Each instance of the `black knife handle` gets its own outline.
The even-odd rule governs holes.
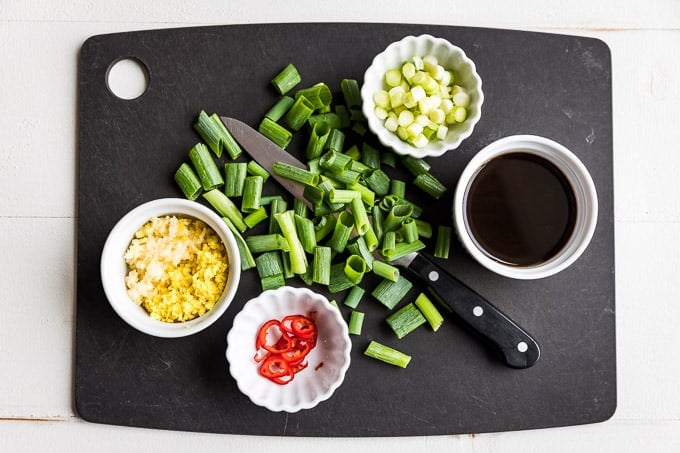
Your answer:
[[[540,355],[539,345],[530,335],[492,304],[463,283],[421,254],[417,254],[407,269],[423,282],[427,284],[437,300],[445,309],[454,314],[475,332],[499,349],[503,356],[507,365],[516,368],[528,368],[536,363]]]

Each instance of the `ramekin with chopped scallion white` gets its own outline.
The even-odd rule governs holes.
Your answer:
[[[376,56],[365,74],[362,89],[363,112],[368,120],[369,126],[383,144],[390,147],[400,154],[418,157],[439,156],[448,150],[454,149],[471,134],[481,115],[481,106],[483,102],[482,82],[473,63],[460,48],[443,39],[426,35],[410,36],[391,44],[381,53]]]

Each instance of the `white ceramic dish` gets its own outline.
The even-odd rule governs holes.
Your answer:
[[[101,260],[101,278],[105,293],[111,305],[118,315],[131,326],[144,333],[159,337],[182,337],[194,334],[208,327],[221,317],[233,299],[238,287],[241,272],[238,248],[233,235],[224,222],[215,212],[197,202],[176,198],[166,198],[151,201],[136,207],[120,219],[110,232],[103,249]],[[168,323],[151,318],[146,310],[131,300],[127,293],[124,280],[129,269],[123,257],[136,231],[153,216],[176,215],[200,219],[213,229],[219,236],[225,246],[229,264],[227,283],[221,297],[212,309],[200,317],[182,323]]]
[[[589,172],[577,156],[561,144],[543,137],[531,135],[517,135],[503,138],[492,143],[481,150],[470,161],[461,175],[454,196],[453,219],[457,234],[465,248],[481,265],[498,274],[511,278],[528,280],[547,277],[562,271],[578,259],[588,246],[595,230],[598,213],[598,201],[595,187]],[[559,253],[544,263],[532,266],[515,266],[497,261],[483,252],[472,238],[465,220],[465,206],[467,193],[470,183],[484,165],[492,159],[501,155],[518,151],[527,152],[545,158],[554,165],[565,175],[573,190],[576,203],[576,214],[575,225],[571,236]]]
[[[267,290],[257,297],[248,301],[234,319],[233,326],[228,334],[226,354],[230,372],[236,381],[239,388],[253,403],[273,411],[297,412],[302,409],[308,409],[331,397],[334,392],[342,383],[350,362],[351,343],[346,324],[337,308],[331,305],[325,297],[305,288],[284,287],[274,290]],[[307,315],[311,312],[316,312],[315,322],[318,330],[318,339],[315,348],[307,355],[308,367],[297,373],[292,381],[285,385],[277,384],[261,376],[258,370],[259,364],[254,361],[256,335],[262,325],[270,319],[282,320],[285,316],[298,314]]]
[[[463,50],[446,40],[425,34],[418,36],[409,36],[391,44],[382,52],[375,57],[364,75],[364,81],[361,89],[362,109],[371,131],[376,134],[381,143],[401,155],[409,155],[420,158],[441,156],[447,151],[457,148],[463,140],[470,136],[481,117],[481,110],[484,99],[482,88],[482,81],[476,70],[474,62],[468,58]],[[373,99],[374,94],[383,88],[383,78],[387,70],[398,68],[406,61],[415,56],[424,56],[431,55],[436,57],[441,65],[455,72],[457,84],[465,88],[470,96],[467,118],[464,122],[451,126],[445,139],[432,141],[424,147],[417,148],[402,140],[394,133],[385,128],[382,121],[374,115],[375,103]]]

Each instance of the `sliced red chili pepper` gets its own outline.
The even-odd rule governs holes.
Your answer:
[[[290,373],[291,369],[289,364],[281,356],[272,354],[265,359],[260,366],[260,374],[267,378],[271,378],[280,377]]]
[[[280,322],[277,320],[269,320],[260,329],[257,336],[256,345],[256,349],[263,348],[270,352],[277,354],[289,350],[291,346],[290,338],[282,328]],[[272,327],[279,331],[279,336],[274,343],[268,342],[269,334]]]
[[[316,326],[310,318],[302,315],[292,315],[284,318],[281,323],[283,329],[303,338],[310,338],[316,334]]]
[[[292,381],[296,373],[306,368],[308,364],[305,359],[309,352],[315,347],[318,334],[314,320],[316,313],[311,311],[310,318],[302,315],[290,315],[280,321],[273,319],[264,323],[258,332],[256,339],[256,353],[253,359],[260,364],[259,371],[262,376],[280,385],[285,385]]]
[[[293,365],[291,365],[291,369],[294,373],[298,373],[298,372],[303,370],[304,369],[308,366],[308,362],[303,362]]]
[[[304,359],[309,352],[311,350],[312,346],[310,342],[304,339],[300,338],[294,338],[292,341],[292,345],[291,349],[283,353],[282,352],[282,357],[292,365],[299,363],[304,360]]]
[[[293,380],[295,375],[295,371],[291,368],[287,374],[282,376],[278,377],[271,378],[272,381],[278,384],[283,385],[287,384]]]

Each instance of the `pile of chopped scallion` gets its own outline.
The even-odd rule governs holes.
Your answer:
[[[346,79],[341,82],[342,102],[334,104],[330,88],[322,83],[299,89],[293,95],[289,94],[302,80],[295,66],[290,64],[271,81],[280,97],[263,117],[257,130],[284,149],[290,144],[294,131],[307,130],[309,135],[304,153],[308,167],[302,169],[279,161],[272,169],[277,175],[303,184],[305,201],[296,199],[290,203],[281,195],[265,196],[262,191],[270,174],[253,160],[244,162],[243,151],[217,115],[201,111],[194,128],[202,139],[188,153],[189,161],[181,164],[175,174],[175,180],[187,199],[195,200],[201,195],[223,218],[235,237],[239,248],[242,270],[257,269],[263,291],[284,286],[287,280],[297,276],[307,285],[324,285],[332,295],[348,290],[343,305],[351,309],[348,324],[350,334],[361,335],[365,313],[357,310],[366,291],[361,285],[367,273],[374,273],[380,280],[370,296],[392,311],[405,297],[413,285],[390,262],[402,256],[426,248],[422,238],[431,238],[436,231],[434,257],[448,258],[452,227],[445,225],[433,225],[419,218],[423,209],[406,198],[406,182],[389,177],[389,169],[401,164],[412,176],[412,184],[434,199],[439,199],[447,189],[430,172],[430,166],[426,161],[411,157],[398,157],[390,151],[378,149],[365,141],[366,125],[361,110],[360,90],[356,80]],[[443,322],[442,316],[424,293],[388,316],[386,322],[400,339],[427,322],[435,332]],[[372,340],[364,354],[397,366],[406,367],[412,357]],[[218,164],[225,150],[229,158]],[[350,143],[350,137],[358,138],[357,143]],[[264,222],[258,232],[253,229]]]

